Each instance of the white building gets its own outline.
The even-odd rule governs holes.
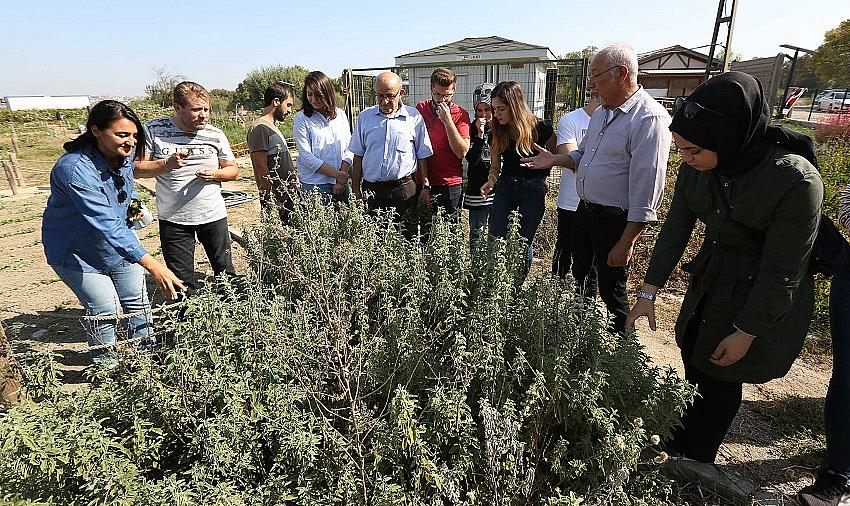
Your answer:
[[[71,95],[67,96],[4,96],[6,108],[15,111],[20,110],[67,109],[86,109],[90,104],[90,100],[89,96],[77,95]]]
[[[554,54],[547,47],[520,42],[495,36],[468,38],[431,48],[397,56],[394,63],[397,67],[408,70],[408,98],[405,103],[412,105],[431,98],[430,75],[436,67],[449,67],[457,76],[456,94],[453,101],[471,112],[473,92],[476,86],[484,82],[497,83],[510,80],[515,81],[521,85],[528,105],[537,117],[543,118],[546,99],[547,70],[553,67]]]

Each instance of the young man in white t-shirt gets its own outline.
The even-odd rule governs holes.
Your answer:
[[[570,270],[572,265],[574,219],[579,200],[576,190],[576,176],[573,170],[566,168],[562,168],[557,206],[558,220],[558,234],[552,262],[552,273],[564,278]],[[576,150],[581,143],[587,130],[591,116],[600,104],[598,97],[592,94],[588,103],[585,107],[577,109],[561,117],[556,130],[557,142],[556,153],[563,154]],[[595,287],[596,283],[595,271],[592,271],[586,281]]]
[[[190,292],[197,288],[194,278],[194,257],[196,237],[203,246],[215,274],[235,275],[232,262],[227,214],[220,183],[238,178],[238,168],[228,140],[222,131],[208,124],[210,108],[210,97],[206,89],[196,83],[186,81],[177,85],[174,91],[174,115],[146,122],[146,159],[137,161],[134,174],[138,178],[156,177],[156,202],[159,221],[162,252],[166,264],[189,288]]]

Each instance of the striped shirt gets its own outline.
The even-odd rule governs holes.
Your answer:
[[[221,183],[216,181],[205,181],[196,176],[196,172],[202,168],[217,169],[220,165],[220,161],[231,161],[235,159],[228,140],[223,131],[208,124],[199,131],[187,132],[176,126],[170,117],[164,117],[147,122],[144,126],[146,130],[146,152],[150,154],[155,161],[166,159],[176,152],[187,153],[186,164],[182,167],[166,171],[156,177],[156,201],[158,218],[182,225],[197,225],[211,223],[227,217],[227,213],[221,191]]]
[[[840,195],[839,212],[838,218],[839,224],[847,230],[850,231],[850,184],[847,185]]]

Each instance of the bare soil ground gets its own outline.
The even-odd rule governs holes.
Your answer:
[[[766,384],[745,386],[743,405],[721,450],[718,466],[722,472],[749,480],[773,499],[755,500],[755,504],[796,504],[792,495],[811,480],[810,474],[823,458],[823,401],[831,369],[829,356],[810,354],[800,357],[786,377]],[[28,175],[29,187],[15,197],[7,189],[0,192],[0,317],[15,353],[25,360],[33,354],[48,351],[57,353],[67,384],[82,384],[84,380],[80,372],[89,362],[83,329],[78,319],[83,313],[76,298],[45,262],[40,237],[41,214],[48,198],[47,173]],[[680,302],[675,297],[665,296],[659,302],[659,330],[651,333],[642,323],[640,338],[656,364],[681,369],[681,362],[673,334],[673,326]],[[259,204],[255,201],[229,209],[230,225],[235,228],[258,221]],[[151,253],[160,258],[158,228],[155,222],[139,234],[143,244]],[[691,504],[728,504],[728,500],[709,493],[693,484]],[[249,178],[250,163],[241,158],[240,164],[244,178],[228,186],[253,192],[253,180]],[[209,266],[200,246],[196,258],[199,272],[209,272]],[[238,247],[233,247],[237,271],[244,270]],[[22,314],[17,310],[40,312],[37,316]],[[154,300],[160,299],[154,287],[150,286]]]

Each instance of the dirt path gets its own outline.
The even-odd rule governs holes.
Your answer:
[[[721,449],[717,464],[721,471],[742,477],[777,499],[760,504],[797,504],[793,498],[797,490],[811,482],[812,475],[824,456],[823,402],[831,371],[831,356],[804,354],[794,364],[785,377],[760,385],[744,385],[744,402]],[[670,365],[683,375],[681,359],[674,335],[674,325],[681,298],[662,296],[659,300],[658,330],[652,333],[643,319],[638,326],[640,339],[655,363],[661,366]]]
[[[738,474],[778,498],[761,504],[795,504],[790,497],[811,479],[804,474],[815,468],[823,456],[823,401],[831,367],[829,356],[805,356],[798,360],[785,378],[762,385],[745,385],[743,406],[721,451],[719,467],[722,471]],[[0,192],[0,309],[12,307],[48,313],[39,317],[2,310],[0,316],[15,354],[49,351],[56,352],[67,383],[78,384],[84,382],[80,372],[89,362],[83,330],[78,319],[83,313],[74,295],[56,276],[44,260],[40,236],[41,214],[47,200],[49,188],[33,187],[14,197],[8,192]],[[641,339],[656,364],[673,366],[681,372],[681,361],[672,332],[679,300],[663,296],[659,303],[659,331],[650,333],[641,322]],[[256,201],[229,209],[230,222],[233,227],[256,222],[259,208]],[[158,230],[155,222],[139,234],[143,244],[154,256],[160,257]],[[198,270],[209,269],[202,248],[198,248]],[[251,191],[253,182],[240,181],[234,187]],[[703,504],[723,504],[722,500],[706,498]],[[245,269],[236,253],[237,271]]]

